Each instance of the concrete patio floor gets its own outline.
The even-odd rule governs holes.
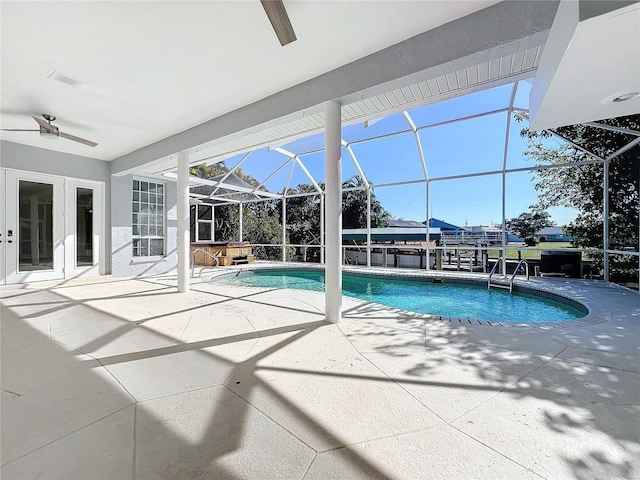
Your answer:
[[[176,293],[175,278],[118,279],[104,278],[2,287],[2,338],[1,479],[326,479],[330,478],[477,479],[521,478],[618,479],[640,478],[640,296],[622,288],[589,281],[550,280],[565,290],[589,299],[606,322],[595,325],[548,328],[493,326],[436,321],[344,297],[344,321],[336,325],[325,323],[323,293],[228,287],[199,280],[186,295]]]

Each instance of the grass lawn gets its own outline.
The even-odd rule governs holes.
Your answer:
[[[506,254],[507,259],[518,259],[518,250],[522,251],[521,258],[529,260],[540,260],[541,251],[538,249],[556,249],[569,248],[571,247],[570,242],[540,242],[537,246],[533,247],[520,246],[516,247],[512,245],[507,247],[508,248]],[[491,249],[489,252],[489,258],[496,259],[501,256],[501,249]],[[589,254],[583,253],[582,260],[590,260]]]

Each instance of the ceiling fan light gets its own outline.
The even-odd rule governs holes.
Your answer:
[[[40,132],[40,136],[43,138],[51,140],[56,140],[60,137],[54,132],[41,130]]]

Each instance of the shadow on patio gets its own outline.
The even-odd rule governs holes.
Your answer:
[[[404,315],[376,305],[349,304],[340,326],[327,324],[314,304],[318,299],[299,292],[226,290],[202,284],[186,295],[177,295],[159,281],[128,280],[101,284],[69,285],[3,294],[2,327],[2,478],[412,478],[428,476],[435,478],[514,478],[519,477],[634,478],[640,449],[637,351],[622,351],[614,334],[605,339],[602,326],[591,327],[589,351],[575,346],[583,332],[452,325]]]

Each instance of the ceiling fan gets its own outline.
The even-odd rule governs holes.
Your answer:
[[[39,132],[41,137],[49,139],[57,139],[61,137],[64,138],[93,147],[97,146],[97,143],[60,131],[59,128],[51,123],[56,120],[56,117],[48,114],[43,114],[43,119],[33,116],[32,117],[39,125],[40,129],[0,129],[3,131],[20,131]]]
[[[296,40],[297,38],[294,31],[282,0],[260,0],[262,5],[279,40],[282,46],[284,46]]]

